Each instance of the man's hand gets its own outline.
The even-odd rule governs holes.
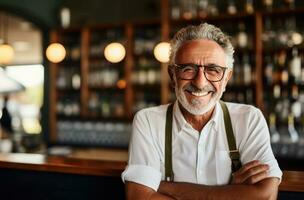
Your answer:
[[[265,164],[263,164],[256,160],[252,161],[247,163],[238,170],[237,172],[233,173],[232,177],[232,181],[231,184],[254,184],[266,178],[268,178],[267,177],[269,166]]]

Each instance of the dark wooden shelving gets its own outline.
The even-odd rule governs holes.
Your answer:
[[[170,88],[169,81],[169,77],[167,73],[167,64],[161,64],[154,59],[153,52],[136,54],[134,50],[137,33],[145,30],[150,29],[156,33],[157,43],[161,41],[169,41],[170,37],[174,31],[184,26],[192,24],[198,24],[205,21],[219,25],[220,27],[228,24],[229,34],[236,34],[238,31],[238,22],[243,21],[246,26],[246,31],[250,36],[250,48],[241,48],[235,47],[235,56],[241,59],[244,54],[249,54],[251,67],[255,80],[249,85],[227,85],[228,89],[233,93],[240,92],[251,89],[253,93],[254,104],[264,112],[264,92],[266,83],[264,82],[264,54],[274,54],[280,51],[291,51],[291,47],[276,47],[273,49],[267,49],[263,46],[263,42],[262,38],[264,27],[263,23],[266,17],[274,18],[285,17],[289,15],[301,16],[304,12],[304,8],[297,8],[293,10],[287,9],[274,9],[271,11],[256,11],[252,14],[248,14],[243,12],[239,12],[235,15],[223,14],[216,16],[209,16],[202,18],[198,17],[190,20],[182,19],[174,20],[170,19],[170,0],[160,0],[161,8],[161,15],[159,19],[146,20],[109,24],[102,24],[90,25],[82,27],[75,27],[67,29],[59,29],[51,33],[51,42],[61,42],[65,35],[71,34],[73,38],[78,39],[79,46],[81,53],[80,60],[75,61],[80,70],[81,76],[81,89],[74,91],[62,90],[55,87],[51,87],[50,92],[50,119],[51,141],[56,141],[56,122],[61,119],[56,114],[56,104],[59,96],[63,93],[78,93],[81,107],[80,118],[91,120],[112,120],[112,117],[106,118],[99,115],[92,115],[87,104],[92,93],[103,93],[101,94],[114,93],[121,94],[121,101],[124,105],[124,115],[122,118],[130,122],[134,114],[133,109],[137,102],[136,95],[140,92],[153,93],[162,105],[169,102],[173,92]],[[115,86],[111,87],[97,86],[89,86],[89,77],[91,71],[103,68],[90,66],[92,63],[100,61],[106,62],[102,52],[98,56],[90,55],[90,47],[99,41],[92,41],[92,37],[94,33],[100,33],[107,30],[117,30],[122,36],[121,40],[126,48],[126,56],[124,60],[117,64],[113,64],[107,63],[111,66],[119,68],[119,79],[126,81],[126,86],[122,89]],[[134,72],[151,70],[160,70],[161,83],[141,85],[131,81]],[[50,69],[50,75],[51,85],[56,83],[59,68],[64,67],[71,61],[67,60],[57,64],[51,64]],[[142,67],[137,63],[141,56],[155,61],[155,65]],[[299,51],[304,51],[304,45],[298,46]],[[113,42],[106,39],[101,42]],[[113,117],[113,121],[118,120]]]

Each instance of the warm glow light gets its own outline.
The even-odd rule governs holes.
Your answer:
[[[64,46],[59,43],[53,43],[49,45],[46,51],[46,55],[48,59],[48,60],[54,63],[58,63],[62,61],[65,57],[66,55],[66,51],[64,47]]]
[[[120,89],[125,89],[126,87],[126,81],[121,79],[121,81],[120,79],[117,83],[117,87]]]
[[[297,32],[293,32],[291,37],[294,44],[297,45],[301,44],[303,42],[303,38],[301,34]]]
[[[165,63],[169,62],[169,58],[170,44],[167,42],[162,42],[158,44],[157,44],[154,49],[154,55],[157,60],[163,63]]]
[[[6,44],[2,44],[1,46],[0,44],[0,64],[7,64],[11,62],[14,56],[14,50],[10,45]]]
[[[111,44],[107,45],[104,51],[104,55],[107,60],[112,63],[117,63],[123,60],[125,56],[126,52],[126,51],[123,45],[119,43],[109,43]]]

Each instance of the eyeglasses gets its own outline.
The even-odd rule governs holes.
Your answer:
[[[213,82],[217,82],[222,80],[227,67],[222,67],[215,64],[211,64],[207,65],[204,66],[191,63],[187,64],[174,64],[177,74],[177,78],[185,80],[192,80],[197,76],[199,69],[199,67],[203,67],[204,68],[204,72],[205,78],[209,81]]]

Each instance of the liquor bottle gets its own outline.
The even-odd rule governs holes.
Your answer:
[[[245,93],[246,97],[246,103],[249,104],[254,105],[253,94],[253,90],[250,88],[249,87],[246,91],[246,95]]]
[[[270,11],[272,10],[273,6],[273,0],[263,0],[263,5],[265,9],[265,10]]]
[[[288,35],[288,39],[287,44],[289,47],[293,47],[294,45],[298,45],[302,43],[303,41],[303,37],[301,33],[301,31],[299,31],[297,26],[296,23],[296,19],[293,15],[292,17],[290,17],[285,20],[285,24]]]
[[[198,0],[198,10],[197,12],[199,17],[203,18],[207,17],[208,9],[208,0]]]
[[[176,20],[180,18],[180,8],[179,1],[177,0],[171,0],[171,6],[170,4],[171,8],[171,18],[174,20]]]
[[[288,148],[289,153],[288,153],[290,157],[295,157],[297,148],[297,144],[299,140],[299,135],[297,130],[295,129],[294,118],[293,114],[289,114],[288,119],[288,133],[290,138],[289,149]]]
[[[279,52],[278,57],[277,63],[280,68],[281,72],[281,82],[283,85],[287,85],[289,80],[289,73],[287,65],[286,67],[286,62],[287,54],[285,50],[283,50]]]
[[[298,143],[297,156],[299,159],[303,159],[304,157],[304,116],[302,116],[301,119],[301,128],[299,132],[299,139]]]
[[[279,153],[280,143],[280,135],[277,129],[276,124],[276,117],[275,113],[270,113],[269,118],[269,125],[270,137],[272,149],[275,155],[277,155]]]
[[[251,14],[255,11],[254,10],[253,0],[246,0],[245,5],[245,9],[246,13]]]
[[[218,15],[219,13],[217,2],[217,0],[212,0],[214,1],[209,1],[208,9],[209,13],[207,14],[214,16]]]
[[[228,14],[233,15],[237,13],[237,8],[235,3],[234,0],[230,0],[228,1],[227,12]]]
[[[268,54],[265,58],[266,65],[264,69],[265,79],[266,86],[267,85],[269,86],[272,85],[273,81],[273,73],[274,67],[272,61],[271,63],[271,58]]]
[[[196,0],[180,0],[181,8],[181,13],[183,18],[187,20],[189,20],[195,18],[197,14],[196,7],[197,9],[197,4]]]
[[[243,48],[247,48],[248,46],[248,36],[245,29],[246,28],[244,22],[239,22],[238,27],[239,31],[237,35],[237,43],[238,47]]]
[[[285,22],[280,19],[278,19],[274,22],[276,23],[277,30],[275,46],[279,48],[284,47],[286,47],[288,43],[289,37],[289,32],[287,31],[290,31],[286,29],[286,26],[288,26],[286,19]]]
[[[243,60],[243,81],[244,85],[250,85],[252,81],[252,77],[251,76],[252,72],[251,68],[252,68],[249,61],[249,55],[245,54],[244,53]]]
[[[291,77],[296,84],[297,82],[297,84],[301,82],[301,59],[299,55],[298,54],[298,50],[297,48],[293,48],[292,53],[292,58],[289,64],[290,72]]]
[[[285,3],[289,9],[294,9],[295,7],[295,0],[284,0]]]
[[[268,49],[273,48],[273,45],[275,41],[276,36],[276,32],[275,32],[272,24],[272,20],[268,17],[266,17],[265,20],[264,28],[265,30],[262,35],[263,45],[266,48],[264,49]]]
[[[75,72],[72,76],[72,88],[75,89],[79,89],[81,85],[81,78],[80,74],[76,72],[76,74]]]
[[[240,61],[238,57],[236,57],[234,67],[234,74],[231,84],[236,85],[242,85],[242,80],[243,82],[242,77],[243,79],[242,74],[242,69]]]

